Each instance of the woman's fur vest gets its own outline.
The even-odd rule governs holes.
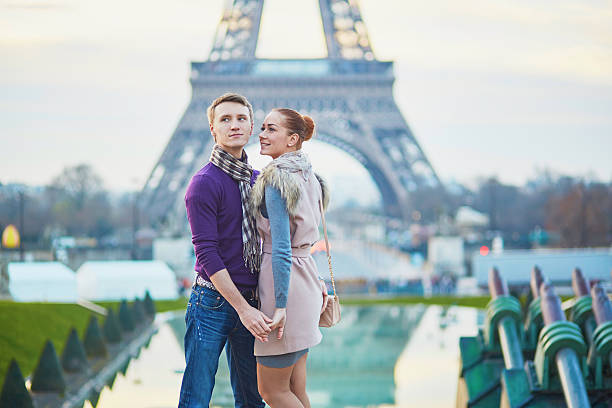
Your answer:
[[[290,217],[295,216],[295,212],[301,195],[301,190],[299,186],[297,177],[302,177],[297,173],[293,173],[270,164],[264,168],[258,177],[255,184],[252,189],[250,197],[250,205],[251,211],[255,214],[265,202],[265,187],[269,185],[278,189],[287,206],[287,210]],[[321,186],[323,206],[325,211],[329,201],[329,194],[326,182],[318,174],[314,173]]]

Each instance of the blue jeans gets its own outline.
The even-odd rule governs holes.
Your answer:
[[[219,293],[208,288],[196,286],[193,290],[186,310],[186,332],[184,340],[186,363],[180,394],[179,408],[208,408],[213,390],[220,354],[225,346],[230,375],[230,379],[235,401],[235,408],[261,408],[265,406],[258,392],[256,369],[256,361],[254,355],[254,337],[242,324],[236,311]],[[249,300],[250,306],[257,307],[257,300]]]

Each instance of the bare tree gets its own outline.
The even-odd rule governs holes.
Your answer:
[[[581,247],[604,246],[610,245],[612,234],[612,190],[611,186],[600,183],[585,184],[584,182],[579,182],[566,192],[557,195],[551,198],[548,203],[547,229],[559,232],[560,240],[559,245],[563,247]]]
[[[108,201],[107,193],[104,189],[102,180],[88,164],[80,164],[76,166],[65,168],[60,175],[54,178],[51,185],[47,188],[46,193],[47,200],[50,206],[50,211],[56,224],[64,228],[68,234],[83,235],[98,237],[111,233],[113,229],[112,224],[112,209]]]
[[[76,205],[77,209],[81,209],[88,198],[95,194],[103,191],[103,184],[102,180],[93,170],[89,164],[80,164],[73,167],[64,168],[61,174],[54,178],[51,184],[51,187],[61,190],[70,196],[70,197]]]

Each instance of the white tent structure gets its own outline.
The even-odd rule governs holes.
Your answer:
[[[77,271],[78,292],[80,297],[92,301],[130,299],[137,297],[142,298],[148,289],[153,300],[166,299],[176,299],[178,295],[176,277],[172,270],[162,261],[87,261]]]
[[[18,302],[49,302],[72,303],[77,301],[78,296],[76,276],[74,272],[62,263],[58,262],[12,262],[8,264],[8,273],[9,279],[8,286],[9,292],[13,299]]]
[[[462,228],[471,227],[484,227],[488,225],[489,221],[489,217],[485,214],[475,210],[468,206],[461,206],[457,211],[455,218],[455,221],[458,227]]]

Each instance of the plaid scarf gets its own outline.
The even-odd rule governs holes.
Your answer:
[[[246,153],[243,152],[244,161],[237,159],[220,148],[219,145],[215,145],[211,153],[210,162],[227,174],[238,183],[241,196],[242,214],[243,214],[242,223],[243,257],[247,268],[254,274],[258,274],[260,269],[261,260],[260,239],[254,216],[248,210],[248,199],[252,188],[250,183],[253,172],[252,168],[246,161]]]
[[[274,166],[292,173],[302,172],[302,176],[306,182],[313,173],[311,164],[307,154],[303,150],[299,149],[300,150],[285,153],[275,159],[271,162]]]

